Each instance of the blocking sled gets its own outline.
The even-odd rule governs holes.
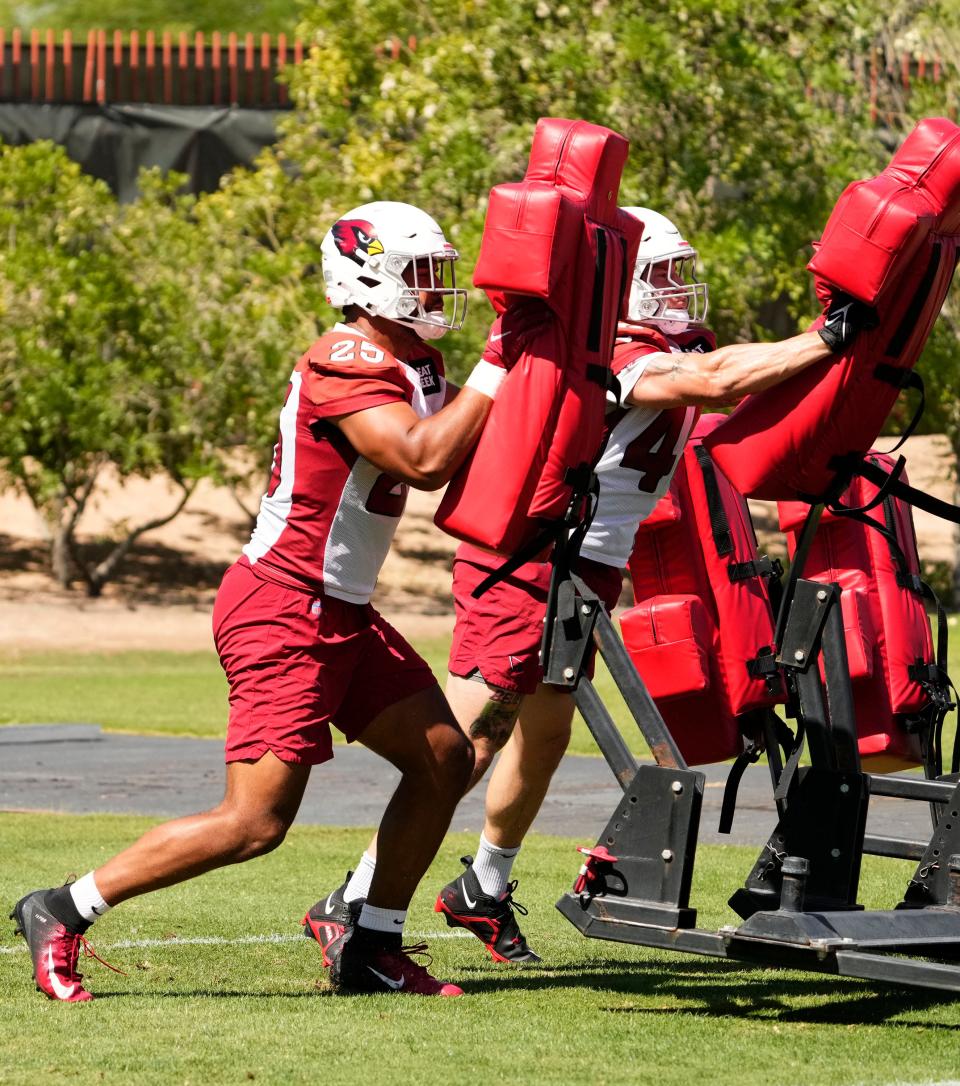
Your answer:
[[[512,554],[538,536],[546,525],[560,523],[572,499],[575,482],[584,486],[602,438],[606,389],[616,328],[639,241],[641,224],[617,208],[617,196],[629,143],[614,131],[585,122],[548,118],[538,122],[525,177],[520,183],[499,185],[492,189],[473,283],[485,289],[498,314],[540,298],[550,315],[503,383],[476,448],[451,481],[435,517],[436,525],[457,538],[505,554]]]
[[[874,443],[901,389],[920,384],[913,370],[945,298],[956,266],[960,228],[960,128],[948,120],[939,118],[920,121],[884,171],[873,178],[851,184],[838,201],[810,263],[818,296],[824,301],[837,289],[877,308],[878,327],[860,334],[844,355],[818,363],[779,386],[747,398],[704,442],[718,466],[746,496],[780,500],[830,500],[847,486],[853,466]]]
[[[655,701],[605,613],[575,574],[548,632],[552,639],[550,683],[568,687],[623,791],[594,845],[580,848],[579,874],[556,906],[584,935],[675,951],[960,993],[960,770],[955,746],[952,772],[943,774],[937,733],[950,703],[944,637],[933,652],[923,601],[934,602],[922,586],[907,501],[957,521],[957,510],[910,488],[903,480],[904,460],[867,453],[902,378],[889,372],[909,373],[953,270],[955,242],[956,127],[935,120],[918,126],[885,175],[933,206],[932,226],[910,211],[907,196],[864,183],[836,212],[817,255],[820,291],[828,280],[878,306],[882,327],[854,351],[814,373],[809,384],[794,381],[755,398],[704,437],[703,446],[735,487],[779,498],[793,557],[771,638],[793,732],[783,744],[784,721],[768,708],[759,710],[778,816],[746,879],[730,898],[735,920],[716,930],[699,929],[691,895],[705,776],[689,767],[683,753],[702,758],[705,751],[669,719],[670,706],[685,698],[705,698],[714,686],[709,639],[714,568],[684,578],[666,564],[667,580],[655,582],[664,639],[676,643],[676,666],[647,669]],[[657,764],[638,762],[582,669],[586,641],[595,641]],[[866,909],[857,901],[863,854],[913,861],[910,877],[880,909]],[[928,828],[904,837],[866,832],[868,807],[876,795],[916,801],[929,819]],[[675,494],[647,527],[658,546],[686,512]],[[633,658],[658,650],[650,630],[653,608],[637,604],[636,624]],[[710,563],[718,553],[715,514],[678,558],[686,566],[702,544]],[[734,750],[732,728],[716,738],[715,713],[703,711],[699,729],[718,750]],[[864,767],[915,764],[922,757],[926,776],[868,773]],[[721,641],[737,642],[738,631],[724,622]],[[684,479],[696,478],[693,465],[684,462]],[[696,532],[672,542],[682,548]],[[841,424],[832,425],[833,398]]]

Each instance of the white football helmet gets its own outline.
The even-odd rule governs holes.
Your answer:
[[[644,227],[633,275],[627,315],[628,323],[650,323],[666,333],[680,333],[691,325],[700,325],[705,322],[708,310],[708,286],[696,280],[697,251],[683,238],[675,224],[658,212],[642,207],[624,207],[625,211],[643,222]]]
[[[321,243],[322,267],[328,302],[338,308],[355,304],[371,315],[378,315],[410,326],[424,339],[437,339],[449,329],[460,329],[466,313],[466,290],[456,288],[454,265],[459,256],[433,218],[416,207],[403,202],[377,201],[358,206],[344,215],[329,230]]]

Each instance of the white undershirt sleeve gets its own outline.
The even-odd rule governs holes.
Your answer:
[[[618,406],[626,406],[627,398],[651,362],[655,360],[673,358],[668,352],[652,352],[642,356],[627,364],[616,376],[620,386],[620,397]]]

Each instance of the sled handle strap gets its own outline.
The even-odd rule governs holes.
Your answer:
[[[908,425],[892,449],[888,450],[888,455],[897,451],[915,431],[921,420],[925,409],[925,386],[921,375],[913,370],[897,367],[884,363],[878,363],[873,372],[873,376],[895,387],[900,390],[911,389],[917,390],[920,395],[920,401]]]
[[[895,477],[891,480],[891,475],[878,466],[867,461],[863,461],[854,469],[856,473],[879,487],[887,486],[887,492],[926,512],[953,523],[960,524],[960,508],[905,483]]]
[[[734,549],[728,518],[721,497],[716,475],[716,469],[708,451],[701,443],[692,447],[702,472],[712,533],[718,555],[722,557],[733,553]]]
[[[739,785],[747,766],[757,762],[761,753],[759,746],[752,740],[748,740],[744,749],[737,757],[729,772],[724,790],[721,811],[718,826],[718,833],[727,834],[731,832]]]

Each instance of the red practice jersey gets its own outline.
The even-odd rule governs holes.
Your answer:
[[[668,488],[683,449],[699,415],[699,408],[690,406],[663,410],[626,404],[608,409],[606,442],[595,468],[600,485],[595,515],[581,547],[582,556],[619,569],[626,567],[640,522],[648,516]],[[621,386],[622,404],[654,356],[665,353],[708,352],[716,348],[712,332],[697,328],[670,338],[653,329],[637,326],[617,339],[611,366]]]
[[[408,488],[359,455],[331,418],[397,401],[409,403],[420,418],[433,414],[443,405],[446,388],[441,354],[425,344],[420,355],[404,363],[353,328],[339,324],[310,347],[294,368],[280,418],[280,435],[275,447],[269,488],[263,496],[255,529],[242,553],[260,576],[294,588],[322,589],[327,595],[360,605],[369,601],[405,505]]]

